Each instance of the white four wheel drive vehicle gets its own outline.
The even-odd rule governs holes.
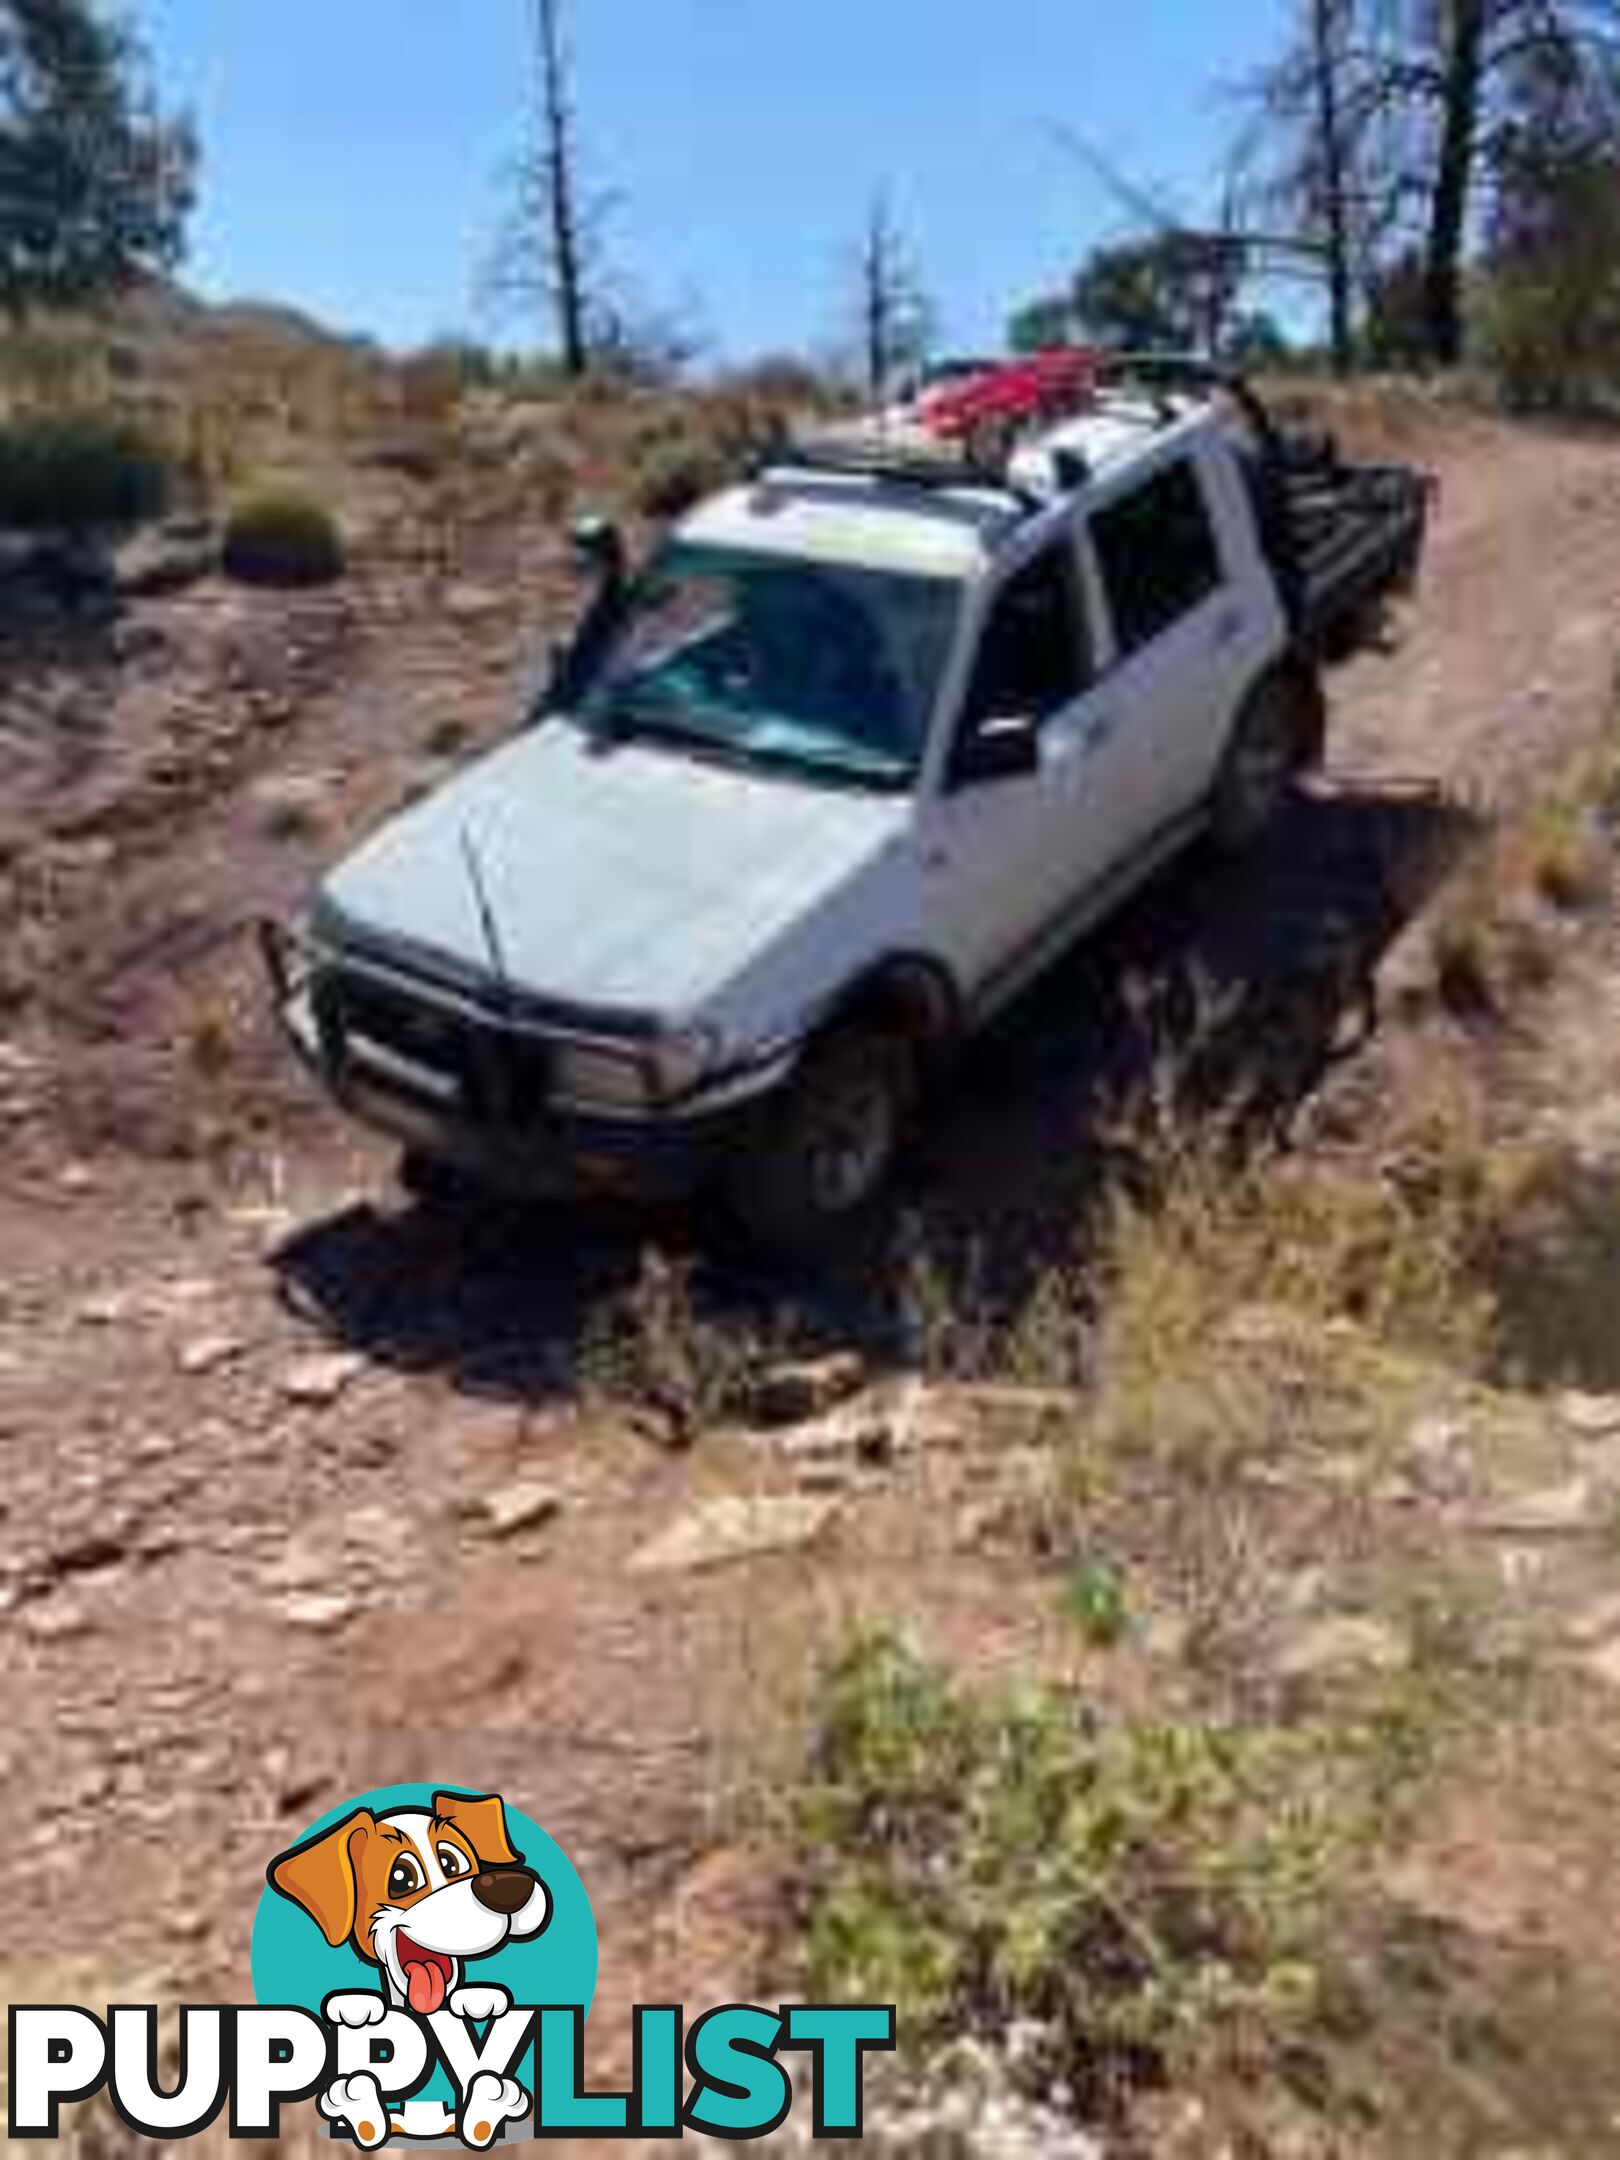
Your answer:
[[[633,575],[610,528],[588,533],[600,580],[579,632],[522,732],[378,831],[322,882],[303,924],[264,936],[279,1006],[292,1041],[348,1110],[401,1141],[417,1174],[442,1168],[511,1192],[716,1190],[751,1234],[777,1248],[813,1245],[852,1222],[883,1190],[924,1074],[1174,852],[1204,830],[1228,850],[1252,845],[1324,746],[1319,662],[1384,595],[1416,575],[1429,494],[1418,474],[1341,465],[1328,442],[1284,435],[1243,385],[1159,363],[1121,368],[1068,417],[1029,436],[995,475],[920,440],[852,432],[793,452],[689,515]]]

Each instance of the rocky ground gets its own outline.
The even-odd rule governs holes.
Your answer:
[[[857,1615],[902,1615],[969,1669],[1073,1659],[1028,1533],[1052,1474],[1039,1395],[982,1399],[818,1362],[805,1395],[689,1448],[580,1397],[602,1305],[641,1279],[643,1227],[572,1214],[426,1213],[396,1192],[385,1152],[340,1126],[291,1070],[268,1028],[250,935],[364,824],[501,729],[567,594],[549,531],[470,515],[426,541],[402,482],[337,590],[293,601],[203,583],[74,624],[24,618],[6,629],[0,698],[0,1617],[1,1955],[95,1968],[125,1996],[240,1999],[264,1863],[322,1810],[367,1787],[418,1777],[519,1799],[569,1849],[594,1898],[605,1951],[592,2061],[618,2067],[633,2001],[752,1997],[783,1943],[782,1885],[759,1826],[801,1743],[812,1651]],[[911,1176],[912,1236],[1016,1283],[1054,1249],[1088,1175],[1087,1124],[1127,1016],[1194,963],[1221,993],[1222,1048],[1289,1100],[1312,1092],[1344,1046],[1379,969],[1391,987],[1474,811],[1521,797],[1607,707],[1620,620],[1620,444],[1451,417],[1423,440],[1445,483],[1429,587],[1395,640],[1338,679],[1330,778],[1252,873],[1185,866],[1041,991],[939,1107]],[[1537,1687],[1390,1867],[1409,1909],[1463,1935],[1523,1987],[1523,2043],[1562,2074],[1558,2091],[1508,2047],[1467,2071],[1478,2087],[1401,2151],[1616,2150],[1620,2076],[1602,2064],[1620,1924],[1613,1711],[1620,1680],[1620,1342],[1601,1300],[1525,1394],[1414,1381],[1400,1457],[1348,1497],[1321,1463],[1294,1469],[1304,1518],[1351,1509],[1358,1535],[1304,1538],[1266,1656],[1295,1685],[1410,1661],[1407,1625],[1341,1596],[1345,1551],[1462,1552],[1535,1662]],[[1572,1141],[1611,1207],[1620,1170],[1620,972],[1605,932],[1581,937],[1526,1033],[1482,1048],[1513,1118]],[[748,1321],[789,1296],[832,1351],[893,1340],[895,1247],[885,1243],[815,1284],[759,1285],[705,1262],[704,1293]],[[1382,1034],[1333,1080],[1354,1112],[1413,1068],[1425,1031],[1392,994]],[[1569,2014],[1547,1975],[1555,1948],[1597,1981]],[[1582,1297],[1615,1254],[1612,1230],[1571,1267]],[[1503,2143],[1447,2144],[1441,2120],[1491,2121]],[[1160,2150],[1204,2151],[1197,2119],[1165,2120]]]

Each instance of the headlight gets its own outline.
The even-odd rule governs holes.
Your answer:
[[[645,1058],[637,1051],[567,1044],[557,1046],[552,1053],[552,1091],[557,1098],[582,1107],[607,1110],[640,1111],[650,1106],[651,1077]]]
[[[563,1044],[554,1049],[552,1066],[553,1094],[562,1101],[584,1108],[641,1113],[661,1102],[677,1100],[699,1085],[712,1069],[720,1050],[717,1036],[707,1028],[671,1032],[625,1048],[592,1044]]]
[[[650,1066],[656,1091],[660,1099],[668,1100],[682,1097],[701,1084],[713,1069],[719,1057],[720,1041],[714,1030],[706,1027],[694,1027],[658,1037],[651,1047]]]

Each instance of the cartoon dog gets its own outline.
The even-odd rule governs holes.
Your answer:
[[[346,1943],[381,1972],[386,1992],[333,1995],[324,2006],[328,2016],[353,2029],[381,2022],[392,2006],[429,2018],[447,2007],[454,2017],[481,2023],[511,2009],[511,1997],[500,1987],[463,1985],[464,1963],[497,1952],[510,1938],[535,1938],[551,1919],[552,1901],[546,1886],[512,1848],[500,1798],[435,1793],[431,1810],[400,1809],[379,1817],[364,1809],[273,1861],[267,1875],[272,1886],[310,1915],[333,1947]],[[428,2136],[451,2127],[438,2104],[406,2103],[405,2115],[390,2123],[377,2079],[366,2074],[337,2080],[318,2103],[329,2119],[346,2122],[361,2147],[375,2150],[395,2129]],[[515,2081],[484,2074],[475,2079],[461,2106],[458,2134],[476,2149],[492,2143],[503,2122],[528,2112],[529,2098]]]

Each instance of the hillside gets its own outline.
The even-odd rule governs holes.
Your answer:
[[[588,1875],[605,1946],[592,2069],[619,2069],[633,2001],[774,2000],[802,1984],[806,1932],[848,1988],[923,1985],[938,1946],[901,1925],[978,1869],[1038,1944],[1010,1993],[1034,2070],[966,1979],[942,2017],[977,2038],[889,2110],[899,2152],[955,2106],[989,2151],[1060,2149],[1049,2107],[1115,2153],[1415,2156],[1620,2151],[1620,1764],[1613,1745],[1620,1503],[1620,981],[1613,882],[1620,439],[1505,422],[1396,385],[1336,410],[1351,439],[1431,464],[1443,483],[1431,574],[1386,643],[1334,678],[1330,769],[1255,866],[1174,869],[997,1031],[929,1123],[896,1218],[826,1276],[764,1283],[672,1223],[417,1205],[298,1075],[273,1032],[253,938],[352,837],[499,736],[572,603],[561,519],[593,500],[646,509],[672,468],[709,471],[763,394],[431,397],[373,354],[270,310],[209,309],[154,293],[119,325],[132,404],[155,382],[223,472],[294,471],[327,493],[352,540],[346,580],[294,596],[199,579],[111,611],[33,605],[0,618],[0,1195],[0,1719],[7,1801],[50,1793],[49,1819],[0,1850],[7,1935],[166,2001],[242,1998],[252,1895],[274,1842],[350,1792],[425,1774],[523,1794]],[[985,1711],[955,1734],[992,1792],[1005,1689],[1043,1689],[1036,1753],[1065,1792],[1095,1770],[1074,1703],[1124,1734],[1178,1733],[1187,1789],[1142,1745],[1105,1788],[1154,1860],[1121,1867],[1119,1897],[1160,1931],[1146,1973],[1098,1952],[1095,2001],[1058,1982],[1099,1911],[942,1807],[937,1850],[864,1843],[862,1802],[951,1780],[889,1746],[894,1677],[850,1632],[892,1623]],[[1234,1164],[1218,1104],[1261,1099],[1286,1112],[1287,1150]],[[703,1546],[720,1496],[744,1527],[726,1564]],[[1038,1953],[1060,1894],[1064,1954]]]

